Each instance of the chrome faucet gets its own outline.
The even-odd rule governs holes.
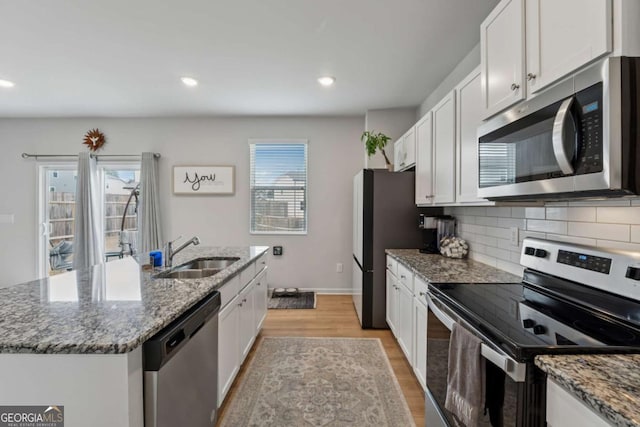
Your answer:
[[[176,254],[184,249],[191,244],[195,246],[200,244],[199,237],[195,236],[190,239],[176,249],[173,249],[173,244],[177,241],[183,237],[181,236],[176,239],[167,243],[165,251],[165,267],[172,267],[172,259]]]

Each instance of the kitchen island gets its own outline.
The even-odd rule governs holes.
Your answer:
[[[203,298],[253,267],[256,260],[266,252],[267,247],[190,247],[175,256],[175,266],[196,258],[215,257],[238,257],[237,261],[213,276],[199,279],[158,279],[153,277],[161,271],[145,271],[133,257],[30,282],[0,289],[0,376],[3,380],[0,389],[0,405],[65,405],[65,426],[143,426],[142,355],[141,345]]]

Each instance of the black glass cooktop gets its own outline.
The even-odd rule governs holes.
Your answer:
[[[544,282],[551,287],[551,291],[535,284],[430,284],[430,290],[435,298],[457,314],[496,346],[501,348],[519,361],[526,361],[538,354],[565,353],[624,352],[640,352],[640,305],[636,302],[597,290],[570,283],[557,281],[553,283]],[[525,279],[531,281],[525,273]]]

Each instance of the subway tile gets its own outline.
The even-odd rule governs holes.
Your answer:
[[[579,244],[592,246],[596,246],[596,240],[588,238],[582,237],[571,236],[558,234],[547,234],[547,239],[552,240],[569,243]]]
[[[510,239],[510,230],[505,228],[491,227],[486,227],[486,233],[484,233],[488,236],[500,238],[505,239]]]
[[[544,207],[528,207],[526,208],[525,209],[525,216],[526,218],[535,219],[545,219],[545,214],[546,212]]]
[[[498,217],[511,217],[511,207],[489,207],[487,208],[486,209],[486,214],[487,216]]]
[[[545,202],[545,207],[564,207],[568,206],[568,202]]]
[[[527,230],[540,232],[560,234],[567,234],[567,223],[563,221],[553,221],[545,220],[527,219]]]
[[[483,235],[486,234],[486,228],[487,227],[478,225],[470,224],[465,224],[465,231],[471,232],[475,234]]]
[[[631,206],[640,206],[640,198],[633,198],[635,199],[631,199]]]
[[[519,264],[520,263],[521,253],[522,252],[511,252],[511,262]]]
[[[498,218],[494,217],[476,217],[476,224],[480,225],[491,226],[497,226],[498,222]]]
[[[524,230],[521,230],[519,234],[519,239],[521,243],[526,237],[528,237],[542,239],[546,239],[546,234],[541,232],[537,232]]]
[[[459,215],[455,217],[458,223],[475,224],[476,222],[476,217],[474,216],[463,215]]]
[[[583,222],[596,222],[596,207],[546,207],[546,220],[553,220],[576,221]]]
[[[458,236],[460,238],[468,242],[473,242],[477,241],[477,236],[473,233],[468,232],[464,232],[460,233],[459,231]]]
[[[622,241],[630,241],[630,226],[627,225],[592,223],[586,224],[587,223],[570,222],[568,225],[568,234],[571,235],[581,237],[587,237],[599,239]]]
[[[486,216],[487,207],[464,207],[464,215],[481,216]]]
[[[474,251],[478,253],[486,253],[487,249],[487,247],[483,244],[479,243],[469,244],[469,249],[470,251]]]
[[[503,249],[509,250],[511,251],[515,251],[519,252],[520,250],[520,245],[513,245],[510,240],[504,239],[497,239],[497,247]]]
[[[597,246],[600,248],[616,249],[623,250],[627,251],[640,252],[640,243],[619,242],[615,241],[603,240],[597,240]]]
[[[486,255],[482,253],[475,252],[471,251],[473,252],[470,252],[470,257],[476,261],[495,267],[496,267],[497,261],[495,258]]]
[[[526,223],[525,219],[513,218],[498,218],[498,226],[501,227],[508,228],[513,227],[517,227],[521,229],[525,229],[526,227]]]
[[[484,236],[482,238],[482,243],[483,243],[487,246],[493,247],[497,247],[498,245],[496,237]]]
[[[509,261],[511,256],[510,251],[493,247],[487,247],[486,250],[486,254],[495,258],[504,260]]]
[[[597,207],[597,221],[603,223],[628,224],[640,224],[640,207]]]
[[[500,269],[508,272],[517,276],[522,277],[523,275],[524,267],[518,264],[513,263],[508,261],[501,260],[497,260],[496,265],[496,267]]]
[[[624,199],[619,199],[594,200],[588,200],[569,202],[569,206],[592,206],[596,207],[603,206],[631,206],[631,199]]]
[[[631,241],[633,242],[640,243],[640,226],[631,225]]]
[[[511,216],[514,218],[524,218],[526,217],[525,212],[525,208],[523,207],[512,207],[512,212]]]

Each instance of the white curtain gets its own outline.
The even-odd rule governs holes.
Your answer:
[[[142,153],[141,168],[139,205],[138,210],[138,252],[144,254],[150,251],[161,248],[162,244],[160,215],[159,192],[158,160],[153,153],[146,152]]]
[[[77,172],[74,237],[73,266],[74,270],[83,269],[104,262],[104,239],[101,210],[99,199],[98,185],[99,181],[97,170],[96,161],[88,152],[79,153]]]

